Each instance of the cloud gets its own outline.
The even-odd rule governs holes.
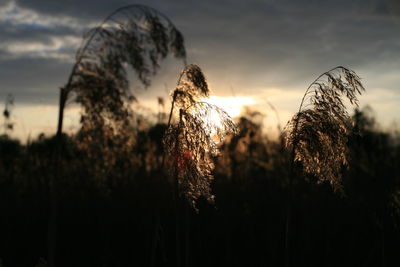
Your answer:
[[[0,45],[0,60],[6,60],[22,58],[39,58],[58,59],[62,61],[68,60],[72,62],[74,52],[82,40],[77,34],[87,28],[87,26],[83,26],[72,18],[65,16],[61,16],[57,17],[48,15],[40,15],[32,10],[20,7],[13,1],[9,1],[8,3],[0,7],[0,35],[3,41]]]
[[[56,59],[67,62],[72,63],[74,62],[74,58],[71,56],[76,48],[81,42],[81,39],[73,36],[54,37],[54,35],[44,42],[39,40],[22,42],[18,41],[10,41],[0,44],[0,49],[3,53],[3,56],[0,55],[0,59],[29,58],[35,58]]]
[[[83,28],[82,24],[75,18],[67,15],[68,14],[60,14],[56,16],[55,14],[41,14],[32,9],[26,8],[23,6],[18,5],[16,1],[10,1],[0,7],[0,22],[3,23],[5,22],[14,25],[28,25],[32,27],[39,28],[48,28],[68,25],[71,28]]]
[[[8,93],[12,93],[15,97],[17,103],[22,104],[56,104],[58,97],[58,88],[64,84],[68,76],[72,64],[62,63],[57,59],[39,58],[18,58],[20,59],[1,60],[0,69],[0,99],[3,99]]]

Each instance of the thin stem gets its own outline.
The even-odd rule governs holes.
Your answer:
[[[170,127],[174,108],[174,107],[176,100],[177,95],[174,92],[173,96],[173,100],[171,104],[171,107],[169,115],[168,122],[166,130],[167,132]],[[178,79],[177,85],[178,87],[184,74],[186,69],[184,69],[180,74],[180,75]],[[165,161],[165,153],[163,153],[163,156],[161,165],[161,169],[165,168],[164,167]],[[186,65],[186,61],[185,59],[185,63]]]
[[[168,122],[166,130],[167,132],[169,128],[170,128],[172,116],[174,108],[175,100],[176,97],[174,95],[173,100],[171,106]],[[165,163],[165,158],[166,154],[164,151],[162,158],[161,166],[161,170],[163,170]]]
[[[58,203],[58,193],[59,173],[59,169],[62,146],[62,130],[64,111],[65,104],[66,102],[67,92],[64,87],[60,89],[59,107],[59,111],[58,124],[56,136],[56,144],[54,152],[54,176],[50,179],[49,184],[49,193],[50,203],[51,209],[48,223],[47,236],[48,263],[50,267],[56,266],[56,255],[57,237]]]
[[[294,167],[294,163],[295,151],[293,148],[291,155],[291,163],[289,175],[288,194],[288,198],[286,214],[285,236],[285,266],[288,267],[290,266],[291,255],[290,246],[290,225],[292,209],[293,191],[293,187]]]
[[[188,204],[189,203],[185,203],[185,225],[185,267],[189,267],[190,265],[190,208]]]
[[[173,100],[171,105],[170,114],[169,112],[169,117],[167,127],[168,130],[171,124],[171,121],[174,108],[174,104],[175,104],[176,97],[174,95]]]
[[[175,164],[174,168],[174,172],[173,193],[173,198],[175,210],[175,217],[176,221],[175,225],[176,245],[176,261],[177,267],[181,267],[181,245],[179,233],[180,228],[179,213],[178,205],[179,193],[178,169],[176,165]],[[175,150],[176,152],[179,148],[179,138],[178,138],[176,143],[175,144]],[[177,125],[181,125],[182,116],[182,112],[180,112],[179,119],[179,124]]]
[[[58,140],[61,137],[62,131],[63,122],[64,110],[67,98],[67,91],[64,86],[63,88],[60,89],[59,108],[59,112],[57,129],[57,133],[56,134]]]

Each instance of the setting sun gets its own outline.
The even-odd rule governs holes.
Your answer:
[[[227,112],[232,118],[239,116],[243,107],[248,105],[252,105],[256,103],[252,97],[226,97],[214,96],[210,96],[209,98],[204,101],[206,102],[215,105]]]

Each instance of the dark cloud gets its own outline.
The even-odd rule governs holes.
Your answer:
[[[19,103],[30,104],[56,104],[56,100],[59,92],[58,88],[63,85],[70,70],[70,64],[61,64],[58,60],[50,59],[36,58],[24,59],[9,60],[3,60],[0,65],[0,91],[1,93],[0,98],[5,97],[5,93],[12,93]]]
[[[5,22],[0,24],[0,35],[3,42],[40,42],[44,44],[50,44],[52,37],[77,36],[82,35],[81,31],[77,31],[76,29],[66,26],[59,25],[51,27],[39,27],[26,24],[18,25],[13,24]]]
[[[378,77],[384,70],[393,73],[398,71],[400,54],[400,7],[397,0],[356,0],[352,1],[344,0],[329,1],[311,0],[275,0],[263,1],[259,0],[183,1],[148,0],[142,3],[153,7],[167,15],[184,34],[189,54],[189,62],[197,63],[203,68],[212,83],[222,87],[218,93],[228,93],[231,84],[245,93],[253,93],[261,87],[278,87],[287,89],[304,88],[314,77],[336,65],[343,65],[370,74],[375,67]],[[10,51],[2,50],[0,44],[0,58],[7,58],[8,62],[1,61],[0,84],[1,88],[18,88],[18,92],[43,89],[42,94],[56,100],[56,94],[49,90],[63,84],[70,69],[71,63],[55,59],[35,59],[35,54],[28,56],[24,54],[17,60],[9,61]],[[50,0],[17,0],[17,6],[36,13],[43,17],[68,18],[82,26],[99,22],[114,9],[131,2],[126,0],[109,1],[105,0],[91,0],[87,1],[75,0],[56,1]],[[86,28],[79,28],[61,21],[57,24],[40,27],[27,24],[14,24],[0,21],[0,38],[9,42],[29,43],[34,41],[49,45],[57,38],[68,36],[80,37]],[[385,88],[398,90],[399,79],[382,80]],[[70,44],[58,51],[73,58],[75,46]],[[20,81],[15,82],[15,75],[5,75],[11,73],[28,72],[22,74],[28,81],[22,86]],[[35,93],[30,97],[34,102]]]
[[[120,7],[132,4],[132,2],[127,0],[117,0],[113,1],[103,0],[87,0],[83,1],[79,0],[65,0],[61,1],[43,0],[37,0],[33,1],[29,0],[16,0],[17,4],[22,7],[30,9],[42,14],[60,16],[60,15],[65,16],[73,17],[80,20],[98,20],[103,18],[109,14],[112,11]],[[173,2],[158,0],[160,1],[146,1],[145,5],[156,7],[168,7]]]

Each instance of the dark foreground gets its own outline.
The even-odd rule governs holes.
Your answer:
[[[223,146],[221,157],[216,161],[215,182],[212,189],[217,201],[214,206],[201,199],[197,205],[198,213],[189,207],[183,197],[175,200],[171,184],[161,170],[162,148],[156,126],[137,133],[138,142],[128,159],[118,155],[111,166],[105,164],[106,160],[95,156],[90,157],[76,147],[74,137],[64,137],[57,163],[54,155],[55,139],[43,137],[25,146],[4,136],[0,141],[0,256],[3,266],[34,266],[39,263],[44,264],[48,259],[48,254],[54,253],[56,266],[281,266],[285,266],[285,227],[289,200],[291,209],[289,254],[292,266],[400,266],[399,253],[400,245],[399,222],[400,148],[399,139],[375,129],[369,124],[360,120],[359,132],[350,139],[352,160],[343,176],[344,194],[334,192],[329,184],[316,184],[311,177],[296,176],[291,202],[288,192],[288,158],[280,143],[269,141],[261,136],[256,124],[242,120],[240,135]],[[58,186],[54,186],[54,176]]]

